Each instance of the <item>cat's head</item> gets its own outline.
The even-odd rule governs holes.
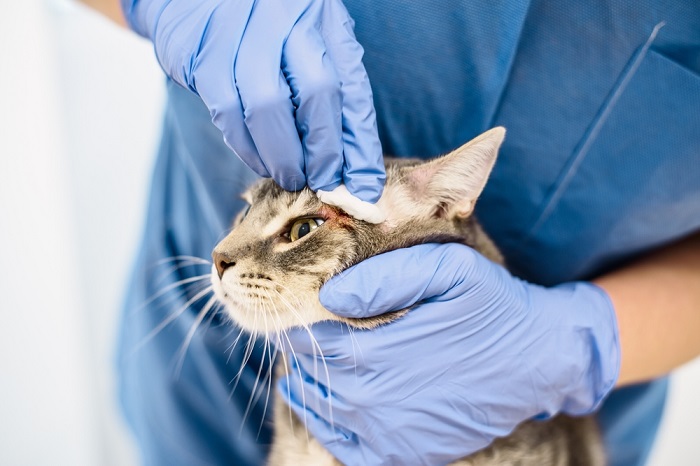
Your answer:
[[[362,319],[341,318],[328,311],[320,304],[318,296],[321,286],[335,274],[369,257],[391,250],[429,242],[460,242],[473,246],[497,261],[498,253],[471,216],[477,199],[484,187],[506,131],[499,127],[486,132],[447,155],[428,161],[412,159],[388,159],[386,184],[379,205],[388,216],[385,222],[375,225],[353,218],[338,208],[322,203],[308,187],[298,192],[286,192],[269,179],[258,181],[243,196],[251,206],[236,219],[233,230],[216,246],[213,253],[212,284],[218,299],[224,304],[228,314],[239,326],[249,331],[268,334],[292,327],[328,320],[342,321],[356,327],[369,328],[387,321],[389,317]]]

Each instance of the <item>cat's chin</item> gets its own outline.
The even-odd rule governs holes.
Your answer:
[[[248,309],[226,303],[225,299],[219,298],[224,304],[227,315],[237,326],[250,333],[270,336],[279,335],[288,330],[296,328],[308,328],[316,323],[332,321],[342,323],[359,330],[371,330],[394,321],[405,315],[408,311],[402,310],[367,318],[349,318],[337,316],[324,308],[319,304],[315,313],[305,312],[306,315],[315,314],[316,318],[305,319],[303,324],[298,317],[272,316],[263,312]]]
[[[264,287],[258,287],[259,292],[253,293],[246,287],[241,286],[237,281],[227,280],[225,273],[223,278],[219,278],[216,269],[212,269],[211,280],[213,290],[218,301],[223,304],[227,315],[237,326],[250,333],[261,335],[271,335],[278,334],[293,328],[303,328],[324,321],[334,321],[344,323],[353,328],[369,330],[391,322],[403,316],[407,311],[403,310],[367,318],[349,318],[337,316],[322,306],[318,298],[318,290],[310,290],[304,293],[297,292],[294,296],[285,296],[279,293],[264,293]]]
[[[307,327],[313,324],[324,321],[344,321],[347,320],[336,316],[322,306],[318,298],[318,290],[300,293],[293,297],[276,294],[262,294],[253,300],[248,291],[226,283],[212,272],[211,282],[214,293],[218,301],[223,304],[227,315],[237,326],[251,333],[261,335],[268,335],[279,334],[286,330],[297,327]]]
[[[217,296],[220,302],[224,304],[224,308],[227,315],[238,327],[250,333],[258,335],[272,335],[279,334],[286,330],[296,327],[304,327],[325,319],[316,319],[310,322],[301,323],[298,317],[271,312],[233,304],[225,297]]]

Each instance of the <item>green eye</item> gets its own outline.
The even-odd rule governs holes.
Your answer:
[[[292,226],[289,232],[289,238],[291,241],[295,241],[307,235],[324,223],[324,220],[319,218],[305,218],[296,220]]]

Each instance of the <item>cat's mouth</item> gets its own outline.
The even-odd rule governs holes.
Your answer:
[[[283,286],[272,274],[255,271],[241,271],[227,270],[219,277],[216,267],[212,267],[211,278],[212,287],[216,297],[223,304],[228,315],[238,326],[252,333],[263,334],[277,334],[294,327],[305,327],[324,320],[340,320],[321,306],[318,297],[318,289],[310,289],[300,286]]]
[[[248,273],[237,275],[234,271],[224,272],[220,278],[214,266],[211,275],[212,288],[218,300],[223,303],[228,314],[237,324],[248,331],[269,333],[275,329],[273,312],[269,312],[268,309],[273,309],[273,302],[272,293],[279,293],[271,285],[260,283],[264,280],[269,283],[272,279],[261,274]]]

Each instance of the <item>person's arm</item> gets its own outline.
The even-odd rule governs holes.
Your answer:
[[[645,381],[665,374],[700,355],[700,233],[678,243],[654,253],[628,266],[598,278],[594,282],[605,290],[611,298],[617,315],[622,355],[618,386]]]
[[[121,26],[126,27],[126,23],[122,12],[119,0],[80,0],[78,1],[94,9]]]

